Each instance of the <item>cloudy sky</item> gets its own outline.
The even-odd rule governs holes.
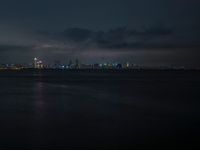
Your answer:
[[[81,62],[90,63],[109,61],[110,62],[125,62],[127,61],[143,65],[166,65],[189,66],[196,67],[200,66],[200,61],[198,60],[200,56],[200,0],[107,0],[0,0],[0,63],[31,63],[34,57],[38,57],[48,63],[58,60],[65,63],[72,59],[78,58]]]

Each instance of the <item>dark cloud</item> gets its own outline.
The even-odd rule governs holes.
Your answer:
[[[95,31],[83,28],[69,28],[62,32],[55,33],[47,32],[40,32],[40,34],[45,35],[47,39],[51,39],[52,41],[63,42],[63,44],[67,46],[71,45],[74,49],[79,48],[89,49],[90,48],[95,48],[111,50],[119,50],[121,49],[126,50],[130,50],[145,49],[149,50],[162,49],[186,48],[199,48],[200,44],[199,43],[200,39],[196,38],[189,38],[187,33],[179,36],[179,33],[171,28],[160,26],[156,26],[148,28],[138,30],[134,29],[130,29],[123,27],[107,30],[109,31]]]
[[[153,28],[145,29],[141,31],[131,29],[123,28],[115,28],[117,29],[113,29],[107,32],[101,32],[101,34],[96,36],[95,40],[94,40],[99,47],[115,49],[124,49],[129,48],[127,49],[141,48],[145,48],[146,43],[150,40],[158,38],[164,38],[168,36],[172,36],[173,32],[172,30],[165,28]]]

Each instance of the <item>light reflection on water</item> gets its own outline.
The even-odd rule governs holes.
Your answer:
[[[34,94],[35,99],[34,102],[35,100],[35,108],[36,114],[41,115],[42,115],[42,114],[45,110],[45,103],[46,99],[45,101],[44,90],[44,83],[40,82],[36,82],[34,85],[35,96]]]

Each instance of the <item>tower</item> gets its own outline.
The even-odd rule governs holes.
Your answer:
[[[78,69],[79,67],[79,60],[77,58],[75,61],[75,68]]]
[[[35,58],[34,59],[34,68],[37,68],[37,60],[39,59]]]

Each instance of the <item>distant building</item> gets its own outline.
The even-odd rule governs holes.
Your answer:
[[[36,69],[40,69],[44,68],[44,66],[41,60],[38,60],[38,58],[34,58],[34,68]]]
[[[93,65],[94,70],[95,69],[99,69],[100,67],[101,66],[97,63]]]
[[[129,68],[130,66],[129,62],[126,63],[126,68]]]
[[[76,69],[80,68],[79,61],[77,58],[75,61],[75,67]]]
[[[37,63],[38,59],[36,58],[34,58],[34,68],[37,68]]]
[[[116,69],[122,69],[122,67],[123,69],[122,64],[117,64]]]
[[[38,61],[37,64],[37,68],[40,69],[44,68],[44,66],[42,62],[43,61]]]

